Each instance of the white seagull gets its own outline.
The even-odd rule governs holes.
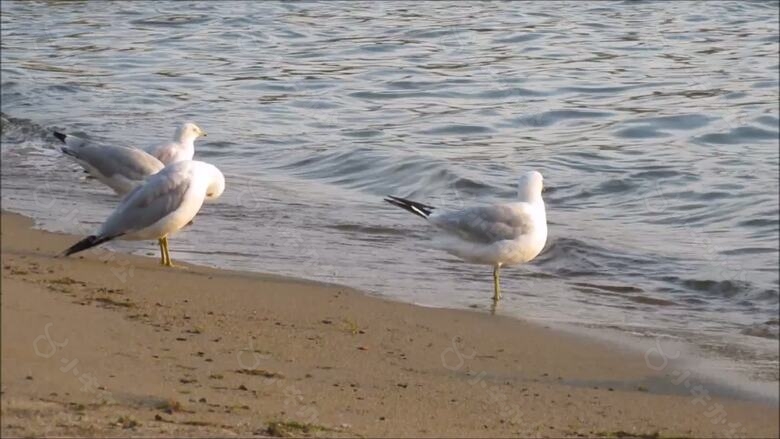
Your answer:
[[[161,243],[162,263],[167,266],[172,266],[167,244],[167,237],[185,226],[194,218],[201,208],[205,200],[218,198],[225,190],[225,180],[223,174],[213,165],[198,161],[181,161],[165,167],[163,170],[149,177],[146,181],[124,197],[119,205],[102,225],[95,235],[88,236],[64,251],[65,257],[114,239],[131,240],[158,239]]]
[[[177,128],[171,141],[159,145],[146,148],[145,151],[155,157],[163,163],[167,165],[184,160],[192,160],[194,156],[194,141],[199,137],[203,137],[207,136],[206,132],[192,122],[185,122]]]
[[[542,198],[543,178],[539,172],[531,171],[521,176],[518,186],[518,200],[513,202],[446,212],[434,211],[435,207],[393,196],[389,196],[384,200],[428,220],[440,233],[437,242],[439,248],[468,262],[493,266],[494,288],[494,303],[500,299],[499,271],[502,266],[530,262],[544,249],[547,237],[547,227],[545,205]]]

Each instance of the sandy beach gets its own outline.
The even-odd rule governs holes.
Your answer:
[[[650,369],[644,356],[602,341],[560,332],[543,326],[484,313],[419,307],[375,298],[347,288],[267,275],[226,271],[181,264],[177,269],[162,268],[156,258],[136,257],[100,249],[67,259],[55,256],[78,238],[31,229],[31,219],[3,212],[2,219],[2,436],[300,436],[599,437],[778,437],[777,406],[711,394],[698,398],[681,386],[669,392],[670,372]]]

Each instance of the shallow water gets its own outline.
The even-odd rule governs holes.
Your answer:
[[[689,341],[716,357],[736,358],[754,375],[777,380],[778,290],[778,7],[769,2],[596,2],[548,3],[406,2],[337,3],[200,2],[165,4],[150,2],[48,2],[2,3],[2,206],[32,215],[48,228],[84,234],[97,225],[117,203],[111,193],[54,150],[53,128],[126,145],[148,145],[171,136],[175,124],[187,118],[197,121],[210,135],[197,143],[196,157],[216,164],[227,175],[228,191],[171,242],[174,258],[223,267],[263,271],[346,284],[376,294],[426,305],[490,309],[491,268],[464,264],[430,248],[425,222],[382,202],[384,194],[407,196],[444,208],[512,199],[518,173],[533,168],[544,173],[550,235],[545,252],[529,266],[502,269],[504,299],[497,312],[541,321],[617,329],[646,337],[669,336]],[[111,244],[113,248],[156,254],[155,242]]]

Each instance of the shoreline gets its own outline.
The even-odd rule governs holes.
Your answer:
[[[695,437],[728,435],[729,424],[739,423],[736,436],[779,437],[777,405],[731,397],[715,383],[689,378],[671,362],[660,370],[661,355],[650,357],[610,342],[514,318],[466,310],[424,307],[364,294],[351,288],[274,275],[223,270],[180,263],[178,270],[159,267],[157,258],[115,253],[101,248],[68,258],[53,257],[76,238],[70,235],[31,229],[32,219],[2,211],[3,306],[2,371],[3,435],[187,435],[442,436],[610,436],[649,435]],[[36,339],[40,348],[68,339],[68,344],[50,352],[34,352]],[[726,424],[714,424],[716,407],[724,408]],[[706,389],[708,397],[694,396],[686,386]],[[95,382],[75,373],[80,366],[94,376]]]

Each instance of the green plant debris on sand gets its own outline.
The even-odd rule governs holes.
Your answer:
[[[204,421],[191,420],[187,420],[179,423],[183,425],[196,426],[213,426],[217,424],[215,424],[210,422]]]
[[[618,438],[619,439],[625,438],[638,439],[659,439],[660,437],[659,432],[647,433],[631,433],[620,430],[613,432],[595,432],[594,435],[598,437]]]
[[[47,285],[46,288],[51,291],[57,292],[58,293],[62,293],[72,295],[74,295],[73,291],[67,287],[63,287],[54,285]]]
[[[165,412],[169,414],[176,412],[183,410],[182,409],[181,403],[173,399],[166,399],[168,400],[160,401],[156,406],[156,408]]]
[[[281,379],[285,376],[279,373],[269,371],[262,369],[240,369],[235,371],[235,373],[248,375],[253,376],[261,376],[267,378],[277,378]]]
[[[352,335],[356,335],[361,332],[359,327],[356,321],[353,320],[348,318],[343,318],[342,320],[343,326],[345,331],[351,333]]]
[[[117,301],[107,297],[97,297],[92,300],[97,302],[105,304],[110,306],[125,307],[130,308],[135,307],[135,304],[129,301],[129,300],[125,302]]]
[[[326,431],[330,430],[321,426],[306,423],[302,423],[295,421],[273,421],[268,423],[265,433],[273,437],[299,437],[303,434],[308,434],[319,431]]]
[[[82,286],[86,286],[86,283],[82,281],[78,281],[73,279],[69,277],[62,277],[64,278],[55,279],[51,279],[47,281],[51,284],[70,285],[72,285],[77,284]]]
[[[135,419],[129,416],[120,416],[115,423],[115,424],[120,426],[125,429],[130,429],[140,425]]]

